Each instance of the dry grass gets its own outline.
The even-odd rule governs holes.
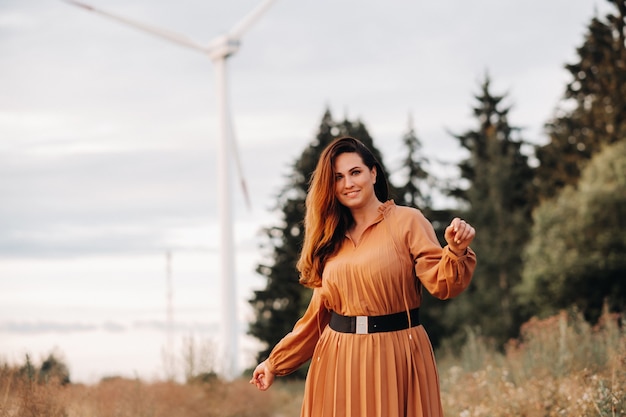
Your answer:
[[[284,415],[298,415],[301,397],[291,395],[290,389],[278,385],[278,389],[262,394],[243,380],[228,382],[215,381],[211,383],[193,384],[181,384],[170,382],[146,383],[138,380],[118,379],[111,379],[89,386],[76,384],[63,386],[55,382],[44,384],[28,383],[22,378],[4,374],[0,383],[2,394],[0,401],[0,417],[167,417],[266,417]]]
[[[580,316],[562,314],[543,320],[533,319],[524,326],[520,340],[511,342],[504,353],[498,353],[479,337],[472,337],[459,355],[443,357],[439,362],[444,406],[447,416],[472,417],[524,416],[528,417],[597,416],[626,416],[626,333],[618,324],[618,317],[605,314],[601,323],[592,329]],[[18,368],[5,365],[0,368],[0,417],[284,417],[299,416],[303,387],[303,382],[278,382],[266,393],[259,392],[244,379],[228,382],[213,380],[201,383],[148,382],[116,378],[104,380],[94,385],[62,384],[55,380],[38,383],[36,378],[20,373]]]
[[[473,346],[466,346],[457,364],[450,363],[450,357],[445,360],[450,364],[440,368],[444,408],[448,416],[472,417],[487,416],[491,417],[518,416],[532,417],[591,416],[626,416],[626,332],[619,325],[620,317],[605,314],[598,326],[592,328],[578,315],[561,314],[544,320],[533,319],[523,326],[521,339],[510,343],[504,354],[499,354],[488,348],[479,338],[472,341]],[[480,362],[474,363],[467,361],[468,356]]]

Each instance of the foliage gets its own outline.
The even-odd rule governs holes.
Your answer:
[[[293,164],[291,173],[287,179],[287,183],[277,197],[276,209],[282,214],[282,221],[277,225],[264,229],[266,240],[264,248],[269,252],[267,262],[258,265],[257,272],[267,278],[266,289],[255,291],[250,302],[255,313],[255,321],[250,324],[248,333],[263,342],[266,346],[257,356],[258,361],[264,360],[278,341],[293,328],[296,321],[304,312],[310,299],[311,291],[299,284],[296,266],[304,234],[305,201],[310,177],[324,148],[335,138],[341,136],[352,136],[357,138],[370,148],[385,170],[382,156],[375,146],[364,124],[359,121],[349,121],[335,122],[329,110],[325,111],[316,137]],[[307,370],[303,368],[293,375],[302,378]],[[390,192],[396,194],[395,188],[390,185]]]
[[[483,335],[495,338],[497,342],[502,343],[515,334],[524,317],[521,317],[511,290],[521,279],[521,253],[527,240],[533,202],[532,173],[527,157],[522,151],[523,142],[519,129],[511,126],[508,120],[509,108],[503,105],[504,96],[493,95],[490,89],[490,78],[486,75],[479,94],[475,96],[476,102],[473,112],[479,127],[455,136],[470,155],[459,164],[461,176],[468,186],[451,189],[451,194],[467,204],[470,208],[462,214],[478,231],[472,246],[479,259],[472,283],[469,288],[445,309],[449,332],[459,337],[468,333],[459,331],[467,326],[480,328]]]
[[[63,385],[70,383],[70,376],[69,369],[62,359],[62,355],[58,352],[51,352],[46,359],[44,359],[39,367],[34,364],[28,354],[26,356],[26,360],[24,365],[19,368],[19,375],[31,383],[45,384],[50,383],[59,383]]]
[[[191,335],[184,338],[181,354],[183,365],[184,380],[189,383],[196,382],[207,382],[217,378],[216,365],[217,360],[215,355],[216,349],[213,342],[210,340],[201,341],[197,342],[194,337]]]
[[[5,363],[0,365],[0,391],[4,395],[0,400],[0,417],[18,416],[61,417],[66,417],[66,392],[64,388],[70,385],[69,371],[58,352],[48,354],[47,358],[43,360],[40,366],[35,365],[31,360],[30,355],[26,355],[24,364],[20,366],[10,366]]]
[[[626,228],[626,140],[607,147],[593,158],[584,169],[578,187],[567,186],[555,200],[545,202],[539,206],[534,215],[535,219],[530,242],[525,251],[525,263],[523,273],[523,281],[518,290],[525,305],[537,313],[552,314],[557,309],[575,305],[593,322],[599,317],[603,302],[607,299],[612,310],[625,311],[626,303],[626,237],[623,232]]]
[[[402,143],[406,152],[404,157],[401,162],[401,173],[405,178],[404,182],[398,188],[400,199],[406,205],[417,208],[423,211],[428,210],[432,205],[431,195],[426,187],[432,183],[432,177],[426,169],[429,162],[427,158],[422,154],[422,144],[415,131],[412,120],[410,120],[407,132],[402,136]]]
[[[551,142],[537,148],[537,157],[540,163],[537,169],[537,183],[542,199],[553,198],[564,185],[574,185],[578,180],[581,168],[603,145],[625,140],[626,134],[626,0],[609,0],[616,8],[615,13],[607,15],[605,21],[595,17],[590,23],[583,45],[577,49],[578,62],[566,66],[572,77],[566,88],[562,102],[554,118],[545,125]]]

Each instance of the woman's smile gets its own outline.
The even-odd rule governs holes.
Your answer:
[[[368,204],[377,199],[374,190],[374,186],[376,179],[376,168],[369,169],[364,163],[360,155],[354,152],[347,152],[341,154],[336,157],[334,162],[335,182],[335,195],[341,204],[351,209],[359,208]]]

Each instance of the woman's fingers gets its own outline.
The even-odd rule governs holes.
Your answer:
[[[475,229],[468,223],[459,218],[455,228],[455,243],[459,244],[465,241],[473,239],[475,233]]]
[[[272,384],[274,380],[274,374],[267,369],[265,362],[263,362],[257,366],[253,373],[252,379],[248,383],[255,385],[259,390],[264,391],[268,389]]]
[[[459,218],[454,218],[449,226],[446,230],[446,240],[449,246],[457,252],[464,250],[469,246],[475,235],[475,229],[467,222]]]

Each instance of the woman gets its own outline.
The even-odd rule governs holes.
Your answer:
[[[257,366],[250,382],[262,390],[269,389],[276,376],[289,374],[310,359],[301,416],[306,417],[349,416],[353,417],[442,416],[438,377],[431,344],[418,316],[422,286],[437,298],[446,299],[459,295],[469,284],[476,262],[475,253],[468,247],[475,235],[473,227],[456,217],[445,230],[446,247],[440,247],[432,226],[419,210],[395,205],[393,200],[387,200],[388,186],[384,171],[370,151],[357,139],[345,137],[335,140],[324,150],[313,174],[306,202],[305,231],[303,248],[297,265],[302,285],[314,288],[309,307],[294,327],[273,349],[268,359]]]

